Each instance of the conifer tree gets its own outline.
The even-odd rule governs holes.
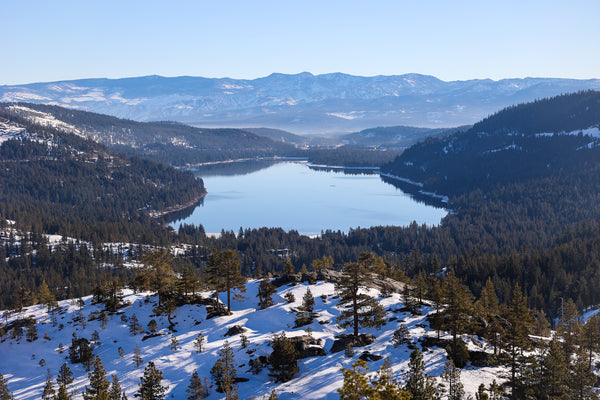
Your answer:
[[[313,313],[315,302],[314,298],[308,286],[307,289],[303,297],[302,302],[302,306],[298,310],[295,322],[296,327],[307,325],[313,322]]]
[[[572,365],[570,369],[569,380],[568,384],[570,399],[583,400],[598,400],[598,396],[594,389],[597,378],[590,368],[588,363],[587,356],[582,348],[576,354]]]
[[[50,373],[50,370],[48,368],[48,372],[46,382],[44,387],[43,390],[41,398],[43,400],[54,400],[55,394],[56,393],[53,386],[52,381],[52,377]]]
[[[113,374],[112,377],[112,381],[110,387],[108,400],[121,400],[122,398],[122,391],[117,375]]]
[[[204,399],[206,396],[205,388],[203,386],[202,381],[198,374],[197,370],[195,369],[192,374],[188,388],[186,390],[187,395],[186,396],[186,400],[197,400]]]
[[[359,359],[353,364],[351,369],[342,368],[342,372],[344,377],[343,386],[337,391],[340,395],[340,400],[359,400],[372,398],[375,392],[374,388],[370,385],[367,373],[369,369],[365,360]]]
[[[459,333],[464,331],[468,324],[472,308],[472,295],[467,287],[461,283],[454,273],[454,269],[450,269],[443,283],[442,289],[444,302],[446,303],[445,315],[448,316],[450,331],[453,337],[453,342],[455,346],[457,342],[457,337]]]
[[[240,268],[240,263],[238,257],[237,252],[233,250],[227,249],[221,254],[221,272],[224,276],[225,290],[227,294],[227,312],[231,314],[231,291],[237,291],[235,298],[244,298],[239,292],[245,293],[246,289],[245,287],[246,279],[241,275]]]
[[[222,291],[227,293],[227,313],[231,313],[231,294],[234,290],[238,292],[235,297],[241,296],[240,292],[245,292],[245,278],[241,275],[239,258],[236,251],[228,249],[220,252],[214,248],[209,258],[206,272],[208,277],[208,282],[215,291],[215,300],[217,303],[217,308],[220,308],[218,293]]]
[[[134,313],[130,319],[129,322],[129,330],[132,335],[136,335],[143,332],[143,329],[135,313]]]
[[[430,400],[439,398],[433,382],[434,382],[433,378],[425,373],[425,366],[422,354],[416,347],[411,353],[408,367],[407,378],[403,389],[409,394],[411,400]]]
[[[136,346],[134,350],[133,359],[135,365],[137,369],[143,362],[141,355],[141,351],[138,345],[136,343]]]
[[[448,393],[447,400],[462,400],[465,394],[463,385],[460,380],[460,369],[456,368],[451,358],[446,363],[443,371],[440,377],[447,383]]]
[[[96,356],[94,364],[94,368],[92,372],[88,374],[90,382],[89,387],[87,385],[83,394],[85,400],[109,400],[109,390],[110,384],[107,378],[107,374],[104,368],[100,357]]]
[[[560,319],[556,329],[557,333],[563,340],[563,345],[565,352],[565,356],[568,360],[575,351],[575,347],[578,342],[581,331],[581,326],[580,317],[577,308],[572,299],[569,298],[562,306]]]
[[[200,332],[194,341],[194,348],[195,348],[197,353],[201,353],[203,350],[203,346],[205,338],[204,337],[201,332]]]
[[[279,336],[274,334],[271,340],[271,345],[273,350],[269,358],[269,367],[271,371],[270,376],[274,377],[276,382],[285,382],[293,378],[293,377],[298,371],[296,350],[290,339],[287,338],[283,330]]]
[[[2,374],[0,372],[0,400],[14,400],[14,397],[11,391],[9,390],[7,381],[6,380]]]
[[[169,346],[172,351],[177,351],[179,344],[179,342],[176,336],[172,334],[171,335],[170,345]]]
[[[529,336],[532,328],[532,319],[526,304],[526,300],[522,293],[520,286],[517,284],[513,290],[510,304],[506,312],[506,319],[508,322],[508,327],[504,332],[503,341],[503,345],[506,352],[505,363],[509,369],[509,383],[512,390],[511,398],[516,399],[522,397],[521,389],[526,389],[520,385],[526,381],[519,376],[525,372],[530,359],[523,352],[531,348],[531,341]]]
[[[336,284],[336,291],[340,298],[338,306],[343,308],[337,319],[338,324],[343,328],[349,326],[353,326],[353,332],[354,336],[359,336],[359,326],[370,328],[375,327],[380,328],[385,322],[385,309],[378,303],[376,299],[364,293],[359,292],[366,284],[370,279],[370,268],[375,258],[372,253],[361,253],[358,262],[346,264],[343,269],[343,274],[340,280]]]
[[[269,307],[273,305],[272,295],[276,293],[276,288],[271,282],[269,278],[265,276],[261,281],[258,288],[258,292],[257,296],[259,299],[259,308],[264,309]]]
[[[207,282],[210,287],[215,291],[214,295],[215,307],[217,313],[222,313],[222,308],[221,303],[219,298],[219,294],[224,286],[224,281],[223,276],[220,271],[221,261],[221,253],[214,246],[208,258],[207,266],[205,271],[207,276]]]
[[[74,380],[73,373],[68,366],[66,362],[60,367],[58,375],[56,379],[58,385],[62,385],[67,386],[71,384]]]
[[[279,398],[275,390],[276,389],[273,389],[270,394],[267,400],[279,400]]]
[[[143,400],[163,400],[168,389],[168,386],[160,385],[163,378],[162,372],[156,368],[154,363],[150,361],[144,371],[143,375],[140,379],[140,383],[138,391],[135,393],[135,397],[139,397]]]
[[[600,315],[596,314],[588,319],[588,320],[582,329],[581,338],[581,347],[588,355],[589,367],[591,370],[593,357],[594,352],[598,352],[600,349]]]
[[[219,392],[224,393],[228,399],[234,397],[237,389],[235,383],[237,376],[237,371],[235,367],[235,362],[233,350],[228,343],[228,341],[225,341],[223,346],[219,351],[219,357],[212,368],[210,372]]]
[[[168,250],[164,249],[156,252],[145,254],[142,261],[145,265],[149,267],[150,277],[149,281],[151,290],[157,293],[159,302],[158,307],[160,308],[165,298],[170,297],[175,285],[176,277],[173,271],[173,257]]]
[[[316,259],[312,261],[312,266],[314,271],[318,273],[327,270],[331,269],[333,265],[333,258],[330,256],[324,256],[320,259]]]
[[[46,305],[49,313],[53,307],[57,307],[57,302],[55,296],[51,293],[49,288],[45,280],[43,280],[40,286],[38,296],[40,303]]]
[[[540,377],[539,392],[538,396],[541,398],[560,399],[564,398],[567,394],[569,382],[569,367],[566,361],[562,344],[554,337],[541,357],[540,364]]]
[[[63,384],[59,384],[56,396],[55,395],[54,400],[71,400],[73,395],[69,393],[66,386]]]

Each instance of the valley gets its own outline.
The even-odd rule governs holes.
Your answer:
[[[201,398],[222,398],[223,383],[213,369],[225,351],[232,351],[237,371],[236,389],[242,398],[277,396],[282,399],[343,398],[350,377],[368,365],[372,374],[367,384],[377,388],[383,376],[400,399],[414,389],[408,384],[418,356],[424,358],[419,371],[431,398],[446,398],[452,384],[466,395],[518,399],[531,393],[534,398],[579,398],[568,389],[567,379],[590,399],[596,395],[599,326],[594,307],[600,304],[599,169],[599,92],[586,91],[510,106],[470,126],[433,132],[404,127],[379,128],[352,137],[361,144],[311,145],[277,131],[268,133],[279,142],[244,130],[195,128],[176,123],[144,123],[46,105],[0,104],[1,197],[0,307],[5,310],[0,331],[0,360],[14,359],[14,366],[0,361],[0,372],[17,400],[39,398],[46,388],[61,389],[55,378],[64,363],[74,372],[74,380],[61,388],[78,400],[93,385],[92,372],[102,370],[91,357],[86,365],[65,355],[69,344],[89,342],[107,374],[115,374],[128,398],[140,390],[140,380],[151,366],[162,371],[165,395],[184,398],[195,369],[204,386]],[[296,359],[296,364],[278,364],[274,343],[289,347],[288,339],[306,336],[317,354]],[[364,320],[355,326],[352,321],[351,293],[359,294]],[[349,166],[346,174],[308,166],[312,164]],[[316,304],[311,312],[299,300],[310,288]],[[344,292],[356,269],[358,290]],[[342,353],[334,343],[342,337],[352,341]],[[205,339],[203,352],[196,351],[194,342],[200,333]],[[406,148],[400,136],[409,134],[417,143]],[[308,162],[279,162],[285,157],[304,157]],[[381,171],[381,176],[360,173],[361,168]],[[294,349],[287,356],[297,358],[304,350]],[[212,204],[211,196],[223,205],[219,212]],[[227,293],[235,287],[244,298]],[[289,367],[291,376],[278,378]],[[200,200],[198,209],[186,208]],[[240,333],[225,335],[233,327]]]

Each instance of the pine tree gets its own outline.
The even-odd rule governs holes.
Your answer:
[[[202,383],[202,381],[198,374],[197,370],[194,370],[190,380],[190,384],[186,390],[187,395],[186,396],[186,400],[198,400],[206,398],[206,393]]]
[[[579,339],[582,327],[581,326],[580,317],[577,308],[572,299],[569,298],[562,307],[561,316],[556,330],[558,335],[563,338],[563,345],[565,352],[565,356],[568,360],[575,351],[575,347]]]
[[[274,377],[276,382],[285,382],[293,378],[299,369],[297,365],[297,356],[295,348],[290,339],[287,338],[283,330],[279,336],[274,334],[271,340],[271,345],[273,350],[269,358],[269,368],[271,372],[270,376]]]
[[[194,348],[195,348],[197,353],[201,353],[203,350],[203,344],[205,339],[201,332],[200,332],[194,341]]]
[[[169,346],[172,351],[177,351],[179,344],[179,342],[176,336],[172,334],[171,335],[170,345]]]
[[[583,350],[587,352],[589,361],[589,367],[591,370],[593,357],[594,352],[598,352],[600,349],[600,315],[596,314],[588,319],[588,320],[582,329],[581,338],[581,346]]]
[[[465,394],[463,385],[460,380],[460,370],[456,368],[451,358],[446,363],[443,371],[440,377],[447,383],[448,391],[448,400],[462,400]]]
[[[539,358],[539,381],[537,397],[544,398],[560,399],[564,398],[568,389],[568,366],[565,357],[563,348],[555,336]]]
[[[155,319],[151,319],[153,320],[150,320],[147,326],[149,331],[153,334],[157,332],[158,328],[158,325]]]
[[[221,314],[223,312],[221,304],[219,297],[219,294],[224,286],[224,280],[223,276],[220,271],[221,261],[221,253],[214,246],[208,258],[207,266],[205,272],[207,276],[207,284],[216,292],[214,293],[215,309],[217,314]]]
[[[308,286],[304,296],[303,294],[302,306],[298,308],[298,310],[295,321],[295,326],[298,327],[304,326],[313,323],[313,313],[315,302],[314,298]]]
[[[272,295],[276,293],[276,289],[274,285],[273,285],[268,277],[264,277],[259,284],[257,297],[259,298],[259,308],[264,309],[269,307],[273,305]]]
[[[163,376],[162,372],[156,368],[154,363],[150,361],[144,371],[144,375],[140,379],[140,383],[138,391],[135,393],[135,397],[139,397],[143,400],[164,400],[168,386],[162,386],[161,383]]]
[[[352,366],[352,369],[348,369],[342,368],[342,372],[344,377],[343,386],[337,391],[340,395],[340,400],[360,400],[373,398],[375,392],[374,388],[370,385],[367,373],[369,369],[365,360],[358,359]]]
[[[512,390],[511,397],[513,399],[521,398],[526,387],[522,386],[525,380],[520,376],[525,373],[530,360],[523,352],[531,348],[531,341],[529,336],[532,328],[532,319],[526,304],[526,300],[522,293],[520,286],[517,284],[513,290],[510,304],[507,310],[506,319],[508,322],[508,328],[504,331],[503,344],[506,354],[504,355],[505,363],[509,369],[509,383]]]
[[[312,261],[312,265],[313,269],[316,273],[319,273],[325,270],[328,270],[332,268],[333,264],[333,258],[330,256],[324,256],[320,259],[316,259]]]
[[[122,398],[122,391],[117,375],[113,374],[112,377],[112,382],[110,386],[109,395],[108,399],[111,400],[121,400]]]
[[[11,391],[9,390],[7,381],[6,380],[2,374],[0,372],[0,400],[14,400],[14,397]]]
[[[594,386],[597,380],[597,378],[590,368],[588,363],[587,356],[582,349],[576,353],[576,354],[573,364],[570,369],[570,373],[568,385],[569,389],[570,399],[583,400],[598,400],[598,396],[595,391]]]
[[[233,350],[228,343],[228,341],[225,341],[223,346],[219,351],[219,357],[210,371],[212,377],[217,387],[217,391],[225,394],[228,399],[233,398],[236,392],[235,383],[237,376],[237,372],[235,365]]]
[[[336,290],[340,300],[337,306],[343,308],[337,319],[338,324],[344,329],[352,324],[354,337],[359,335],[359,326],[369,328],[382,326],[385,322],[385,309],[378,303],[376,299],[364,293],[360,293],[359,290],[364,287],[370,278],[369,274],[371,266],[375,258],[372,253],[362,253],[359,257],[359,261],[355,263],[347,263],[343,269],[343,274],[341,278],[336,284]]]
[[[276,389],[273,389],[270,394],[267,400],[279,400],[279,398],[275,390]]]
[[[136,346],[134,350],[133,359],[134,365],[135,363],[136,368],[140,368],[139,367],[143,362],[141,355],[141,351],[138,345],[136,343]]]
[[[150,288],[152,290],[158,294],[158,304],[157,309],[161,310],[165,300],[173,297],[173,293],[175,288],[175,284],[177,279],[173,271],[173,256],[166,249],[151,253],[146,253],[141,261],[147,266],[143,273],[147,274]]]
[[[221,254],[220,263],[220,268],[224,278],[225,288],[224,288],[227,294],[227,312],[231,314],[231,292],[235,290],[239,292],[245,293],[246,290],[245,285],[246,279],[241,275],[240,268],[240,263],[238,257],[237,252],[233,250],[227,249]],[[236,294],[235,299],[243,298],[241,294]]]
[[[487,393],[486,392],[485,386],[484,384],[480,384],[478,388],[478,390],[475,394],[475,400],[489,400],[489,397]]]
[[[73,373],[68,366],[66,362],[60,367],[58,375],[56,379],[58,385],[62,385],[67,386],[71,384],[74,380]]]
[[[365,360],[358,359],[352,366],[352,369],[341,368],[344,378],[343,386],[337,391],[340,395],[340,400],[407,400],[411,399],[408,393],[402,389],[398,383],[392,377],[392,373],[388,359],[380,369],[373,380],[369,380],[367,373],[369,369]]]
[[[304,295],[303,296],[302,305],[302,309],[306,312],[311,314],[314,310],[315,300],[311,292],[309,287],[307,287],[307,289]]]
[[[231,314],[231,292],[237,291],[235,298],[241,298],[241,292],[245,292],[245,278],[241,275],[239,258],[236,251],[228,249],[221,252],[214,248],[209,258],[206,272],[209,284],[215,291],[216,308],[220,310],[219,296],[219,292],[223,291],[227,293],[227,313]]]
[[[410,395],[410,400],[427,400],[438,399],[439,397],[436,391],[433,378],[425,373],[425,366],[421,352],[417,349],[414,349],[411,354],[408,366],[409,370],[407,373],[407,378],[403,389]]]
[[[55,395],[55,391],[53,387],[52,381],[52,377],[50,373],[50,370],[48,368],[48,372],[46,382],[44,387],[43,390],[41,398],[43,400],[54,400]]]
[[[53,307],[57,307],[57,302],[55,296],[51,293],[49,288],[45,280],[43,280],[40,286],[38,296],[40,303],[46,305],[49,313]]]
[[[68,392],[67,387],[63,384],[59,384],[56,396],[52,399],[57,400],[70,400],[72,399],[72,395]]]
[[[129,330],[132,335],[136,335],[143,332],[143,329],[135,313],[134,313],[130,319],[129,322]]]
[[[472,308],[472,295],[467,287],[461,283],[455,275],[453,269],[450,269],[443,283],[442,289],[444,301],[446,304],[445,315],[447,315],[449,322],[450,331],[453,337],[454,346],[457,342],[457,337],[459,333],[464,331],[469,322]]]
[[[107,374],[104,368],[100,357],[97,355],[94,364],[94,368],[92,372],[88,374],[90,385],[85,387],[85,390],[82,397],[86,400],[109,400],[109,390],[110,384],[107,378]]]

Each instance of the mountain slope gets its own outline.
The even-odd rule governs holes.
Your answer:
[[[51,114],[35,113],[31,109],[16,105],[4,106],[0,107],[0,199],[0,213],[4,218],[17,221],[21,227],[35,227],[36,232],[61,233],[80,238],[136,237],[160,227],[158,223],[153,223],[151,217],[172,209],[177,209],[194,204],[204,195],[203,181],[194,179],[193,174],[178,171],[173,168],[147,160],[110,153],[106,147],[88,139],[74,126],[53,118]]]
[[[500,183],[514,183],[529,179],[564,176],[568,174],[590,174],[600,163],[600,92],[589,91],[566,95],[511,107],[503,110],[477,123],[467,132],[454,134],[443,138],[430,138],[408,149],[392,163],[383,167],[382,172],[421,183],[423,190],[447,194],[457,194],[476,189],[486,190]]]
[[[160,122],[144,123],[116,118],[111,116],[47,105],[20,103],[16,105],[10,104],[0,104],[0,108],[25,119],[43,121],[49,118],[58,121],[72,133],[105,144],[110,150],[152,159],[177,166],[232,159],[291,154],[295,151],[293,146],[282,143],[277,143],[271,140],[240,129],[211,129],[197,128],[173,122]]]
[[[95,355],[99,355],[108,374],[116,374],[129,399],[133,398],[146,364],[152,360],[163,373],[163,384],[170,386],[166,396],[183,399],[193,370],[197,368],[200,378],[210,378],[210,370],[219,356],[218,352],[226,340],[233,347],[238,376],[248,380],[238,383],[240,399],[261,398],[275,389],[280,399],[338,399],[337,390],[343,382],[341,367],[349,368],[364,351],[390,358],[395,377],[403,380],[403,374],[407,369],[410,352],[409,343],[394,347],[391,342],[393,332],[401,320],[410,330],[410,341],[415,342],[424,336],[436,336],[425,317],[433,308],[424,307],[424,315],[416,316],[400,311],[403,305],[398,294],[379,300],[386,309],[390,320],[382,329],[364,330],[378,338],[368,346],[355,348],[355,356],[346,357],[343,351],[335,353],[330,352],[335,335],[352,331],[339,329],[334,320],[339,313],[332,283],[320,282],[309,286],[305,284],[280,288],[273,298],[275,305],[263,310],[258,309],[257,289],[259,281],[252,281],[247,284],[245,298],[242,302],[233,301],[233,315],[209,319],[204,305],[188,305],[180,307],[174,318],[176,331],[169,331],[167,316],[155,316],[152,310],[158,298],[148,293],[134,293],[127,291],[126,301],[130,304],[118,313],[109,315],[103,329],[100,314],[103,305],[91,305],[91,297],[84,298],[85,304],[82,309],[70,301],[61,301],[55,325],[42,306],[29,307],[20,315],[14,314],[9,317],[7,326],[17,319],[35,318],[39,339],[30,343],[24,339],[18,340],[6,335],[0,345],[0,371],[8,381],[8,385],[19,400],[40,398],[48,369],[55,377],[69,351],[59,354],[60,344],[67,348],[74,336],[90,339],[95,330],[98,334],[98,340],[92,340]],[[311,336],[319,341],[327,354],[299,360],[299,372],[291,381],[275,384],[266,367],[257,375],[250,372],[249,360],[270,355],[271,347],[268,340],[285,329],[287,337],[306,335],[308,326],[312,329]],[[487,385],[494,379],[498,379],[499,368],[469,366],[462,371],[462,378],[467,392],[473,394],[481,382]],[[294,329],[295,308],[299,307],[308,286],[315,298],[315,311],[319,315],[312,324]],[[432,346],[428,351],[423,351],[428,373],[439,376],[446,361],[446,350]],[[134,314],[145,331],[150,320],[155,319],[158,324],[158,334],[144,338],[148,333],[131,335],[128,323]],[[82,390],[88,383],[87,373],[82,365],[68,363],[76,380],[70,388]],[[247,348],[242,348],[240,335],[226,336],[226,332],[235,325],[243,326],[249,344]],[[205,337],[204,351],[196,353],[193,343],[199,333]],[[143,365],[136,368],[132,358],[136,344],[140,348]],[[383,365],[384,359],[369,362],[372,371]],[[224,398],[213,386],[208,399]],[[172,333],[179,342],[177,351],[170,348]],[[283,299],[288,292],[294,294],[296,301],[289,303]],[[474,341],[467,339],[470,349],[482,350]],[[123,358],[119,354],[119,346],[124,350]],[[480,343],[488,352],[491,347]],[[377,291],[372,290],[371,294],[377,296]],[[39,365],[43,358],[44,366]]]
[[[12,102],[23,101],[46,104],[53,104],[141,121],[171,120],[195,125],[223,127],[271,127],[302,133],[350,132],[377,126],[409,126],[444,127],[471,124],[499,109],[510,105],[580,90],[600,89],[600,80],[582,80],[539,78],[492,80],[477,80],[444,82],[434,77],[416,74],[364,77],[338,73],[319,75],[303,73],[295,75],[273,74],[267,77],[252,80],[214,79],[187,76],[171,78],[153,76],[119,79],[90,79],[21,85],[0,86],[0,101]]]
[[[469,126],[463,126],[455,128],[442,128],[434,129],[405,126],[394,126],[390,127],[383,127],[371,128],[349,134],[343,136],[342,139],[352,145],[373,146],[388,148],[406,148],[430,136],[435,137],[446,135],[459,131],[465,131],[469,129]]]

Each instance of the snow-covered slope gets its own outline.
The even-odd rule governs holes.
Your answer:
[[[477,80],[444,82],[434,77],[416,74],[364,77],[338,73],[319,75],[303,73],[295,75],[275,74],[254,80],[214,79],[187,76],[170,78],[151,76],[111,80],[107,79],[91,79],[22,85],[0,86],[0,102],[22,101],[58,105],[97,112],[140,121],[170,120],[203,126],[256,127],[264,126],[289,130],[301,133],[355,131],[376,126],[406,125],[410,126],[445,127],[471,124],[505,106],[575,91],[600,88],[600,79],[584,80],[537,78],[493,80]]]
[[[205,306],[191,305],[180,307],[175,317],[176,325],[174,334],[179,342],[179,348],[174,351],[170,348],[171,337],[166,316],[152,316],[152,309],[157,299],[149,294],[126,291],[126,300],[131,304],[110,316],[103,329],[99,319],[90,320],[89,316],[102,309],[102,305],[91,305],[91,297],[84,298],[85,305],[81,308],[73,301],[61,301],[55,325],[43,306],[29,307],[20,314],[5,315],[5,323],[10,323],[18,318],[35,317],[39,339],[29,343],[24,336],[21,340],[11,339],[8,334],[0,344],[0,370],[17,399],[39,399],[49,370],[55,379],[61,365],[68,361],[68,349],[59,354],[61,344],[67,349],[73,336],[91,338],[95,330],[100,338],[95,344],[94,354],[99,355],[108,374],[116,374],[128,397],[132,399],[148,361],[153,361],[164,374],[163,384],[169,385],[168,398],[183,399],[194,369],[198,370],[200,377],[210,377],[210,372],[226,339],[233,348],[239,377],[248,378],[247,382],[239,382],[239,394],[242,399],[266,397],[274,388],[280,399],[339,399],[336,391],[342,383],[341,367],[349,368],[364,351],[390,358],[396,378],[402,381],[411,350],[405,345],[394,347],[391,342],[392,334],[402,321],[410,330],[410,336],[414,340],[427,335],[436,336],[426,321],[426,313],[433,311],[425,306],[421,317],[398,311],[402,306],[399,294],[379,300],[393,320],[380,329],[363,330],[376,336],[375,342],[363,348],[356,348],[354,357],[346,357],[343,351],[333,354],[329,351],[337,334],[350,332],[338,328],[334,320],[339,313],[332,283],[319,282],[309,287],[315,299],[315,311],[320,314],[310,326],[314,338],[322,339],[326,355],[299,360],[299,372],[292,380],[285,383],[274,383],[267,368],[255,376],[249,370],[249,360],[272,352],[269,342],[273,334],[285,330],[287,337],[307,334],[306,327],[294,329],[294,308],[300,306],[307,284],[281,287],[273,297],[275,306],[259,311],[256,297],[258,281],[249,281],[244,301],[232,303],[233,315],[208,319]],[[488,384],[498,377],[499,369],[467,366],[461,374],[467,393],[474,393],[480,383]],[[128,323],[122,321],[122,316],[130,318],[135,314],[144,329],[153,317],[158,323],[160,336],[141,340],[145,334],[130,335]],[[436,347],[423,351],[428,373],[439,376],[446,361],[446,352]],[[88,383],[87,373],[81,364],[68,364],[76,378],[70,389],[79,389],[79,394],[74,398],[81,399],[81,392]],[[246,349],[241,347],[240,335],[225,337],[225,332],[234,325],[243,325],[250,343]],[[193,343],[199,333],[205,336],[205,350],[196,354]],[[135,345],[140,347],[143,364],[137,369],[132,358]],[[368,362],[372,372],[383,364],[383,360]],[[283,296],[290,292],[295,295],[296,303],[288,303]],[[209,399],[223,398],[213,387]],[[479,342],[466,338],[470,347],[475,348]],[[76,319],[82,315],[86,318],[85,326]],[[119,354],[119,346],[126,352],[122,358]],[[43,358],[44,366],[39,365]]]

